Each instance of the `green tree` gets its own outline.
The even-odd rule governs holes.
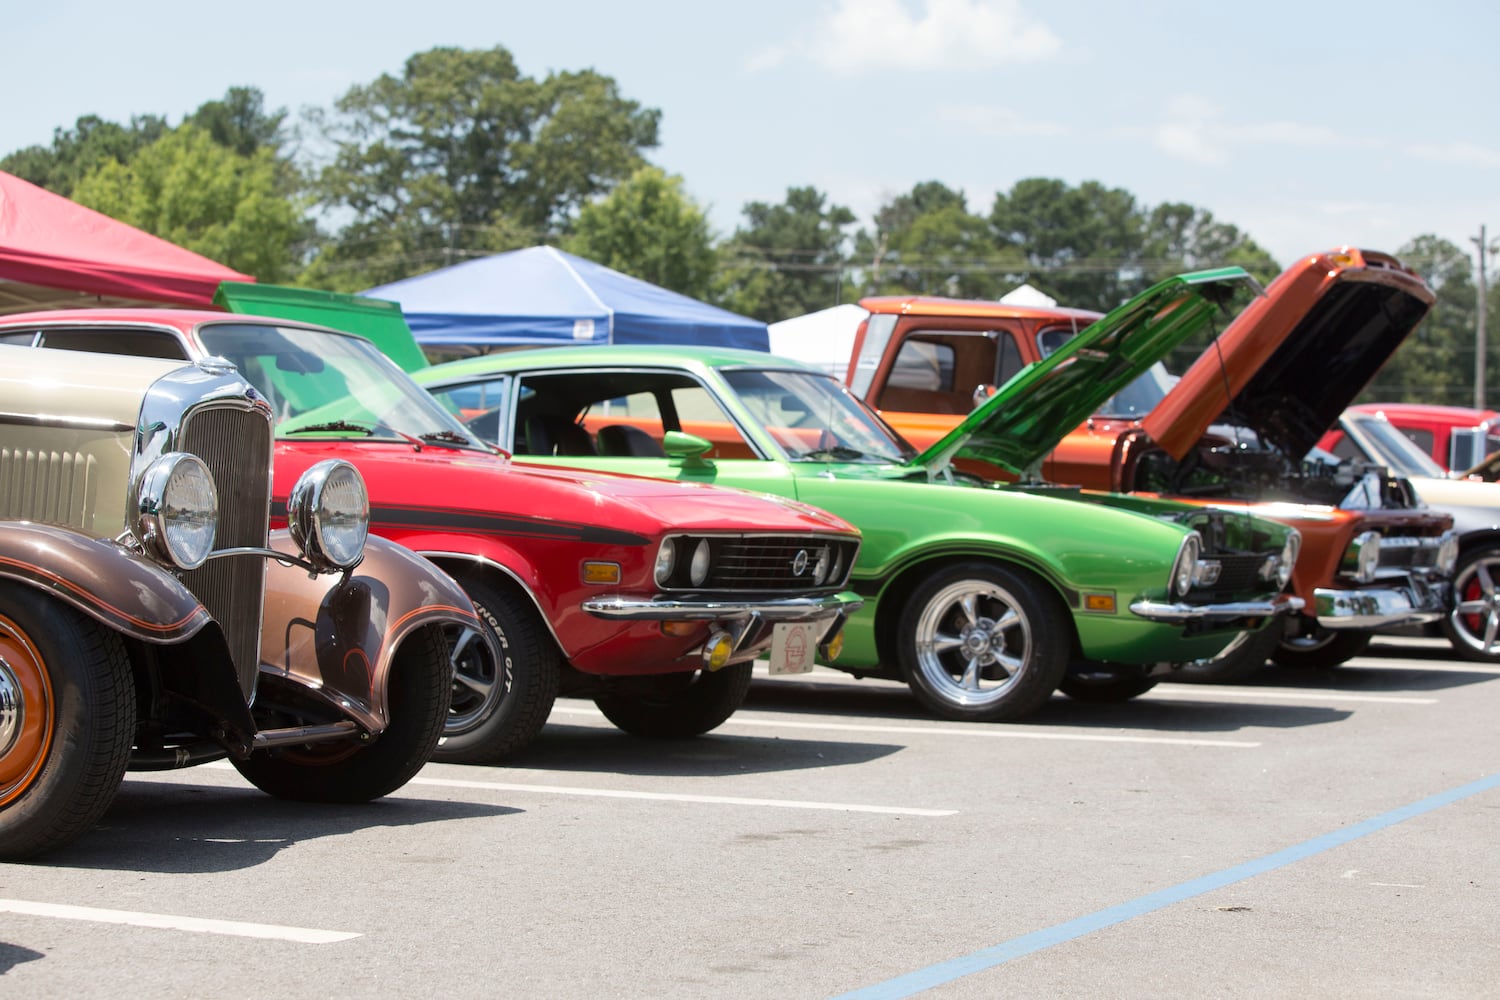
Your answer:
[[[134,116],[128,125],[106,121],[96,116],[89,115],[78,118],[73,129],[55,129],[51,146],[31,146],[0,158],[0,168],[59,195],[71,197],[75,188],[84,177],[107,163],[124,164],[139,150],[157,140],[168,131],[165,119],[155,116]]]
[[[336,102],[334,115],[314,114],[313,122],[333,146],[332,159],[317,173],[316,192],[322,208],[349,221],[326,247],[319,272],[356,285],[393,280],[511,244],[524,234],[529,245],[566,233],[575,212],[644,165],[643,151],[657,146],[659,113],[621,96],[614,80],[591,71],[554,73],[539,81],[521,75],[510,52],[499,46],[486,50],[437,48],[409,57],[400,76],[383,75],[370,84],[353,87]]]
[[[1000,250],[994,243],[986,220],[968,211],[965,195],[934,180],[917,184],[910,193],[898,196],[875,212],[873,232],[861,230],[855,239],[854,260],[861,265],[863,294],[930,294],[969,298],[997,298],[1019,283],[1028,266],[1022,254],[1014,249]]]
[[[287,113],[285,109],[266,110],[263,94],[259,89],[251,87],[231,87],[222,99],[206,102],[183,121],[205,131],[213,141],[243,156],[251,156],[263,148],[269,148],[278,156],[282,155],[287,138],[284,129]]]
[[[720,249],[721,267],[715,283],[718,303],[734,311],[769,323],[836,305],[847,298],[845,248],[849,241],[846,231],[856,219],[847,207],[826,204],[826,196],[812,187],[789,188],[784,202],[779,205],[751,201],[741,211],[746,221]]]
[[[245,157],[213,141],[207,132],[187,124],[134,153],[128,164],[106,161],[80,180],[72,196],[75,201],[266,282],[287,282],[301,267],[295,256],[295,245],[307,235],[307,224],[296,204],[284,194],[280,166],[271,149],[264,147]]]
[[[1477,300],[1473,260],[1457,246],[1434,235],[1422,235],[1403,245],[1395,255],[1420,273],[1436,295],[1433,307],[1416,329],[1386,363],[1359,398],[1363,401],[1394,402],[1405,401],[1462,405],[1472,404]],[[1488,337],[1487,357],[1494,362],[1495,338]],[[1497,380],[1486,378],[1487,397]]]
[[[1059,179],[1031,178],[1018,181],[1008,193],[997,193],[989,217],[996,246],[1023,255],[1030,269],[1022,278],[1067,306],[1107,311],[1146,285],[1140,266],[1144,237],[1142,215],[1132,194],[1090,180],[1073,189]]]
[[[703,211],[683,193],[681,177],[667,176],[659,167],[642,167],[606,197],[581,207],[571,233],[561,244],[569,252],[699,300],[709,298],[716,262],[709,224]]]

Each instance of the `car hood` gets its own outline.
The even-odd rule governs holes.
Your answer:
[[[1322,437],[1426,314],[1433,302],[1433,293],[1417,275],[1389,255],[1344,248],[1303,258],[1284,272],[1222,332],[1213,348],[1203,354],[1141,423],[1153,439],[1172,456],[1180,461],[1214,423],[1225,423],[1248,428],[1287,455],[1304,456]]]
[[[912,461],[931,470],[944,468],[958,457],[980,459],[1028,477],[1063,437],[1179,343],[1203,328],[1234,291],[1253,280],[1242,268],[1230,267],[1180,275],[1160,282],[1095,322],[1045,359],[1027,366],[949,433]]]
[[[582,469],[515,463],[501,454],[428,447],[416,452],[408,446],[381,442],[279,440],[275,452],[275,485],[279,501],[304,469],[323,458],[342,458],[356,465],[364,477],[372,508],[439,511],[470,524],[473,519],[508,519],[584,526],[584,536],[603,541],[618,534],[652,535],[664,530],[730,530],[748,532],[811,532],[857,534],[856,528],[835,515],[792,499],[722,487]]]

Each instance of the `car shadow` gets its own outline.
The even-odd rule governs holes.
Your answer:
[[[3,942],[0,942],[0,976],[4,975],[12,968],[23,963],[45,958],[45,954],[28,948]]]
[[[254,789],[147,781],[132,777],[124,782],[110,808],[94,828],[74,842],[27,863],[38,866],[180,874],[199,874],[243,870],[266,863],[281,851],[304,841],[347,834],[375,827],[398,827],[523,812],[516,808],[457,801],[388,797],[365,803],[337,805],[292,802],[273,798]]]
[[[549,721],[535,740],[524,750],[507,758],[496,767],[586,773],[603,773],[658,777],[734,775],[765,772],[779,772],[867,763],[905,749],[904,745],[786,738],[777,734],[760,735],[733,733],[718,730],[687,740],[647,740],[614,729],[560,724]]]

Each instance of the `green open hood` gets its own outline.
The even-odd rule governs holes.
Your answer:
[[[404,370],[411,372],[427,366],[427,359],[413,335],[397,302],[363,296],[285,286],[224,281],[218,286],[213,304],[230,312],[265,316],[311,323],[363,336],[372,341]]]
[[[1244,285],[1256,286],[1253,278],[1239,266],[1183,274],[1164,280],[1102,317],[1045,359],[1025,367],[950,432],[913,461],[938,472],[959,456],[994,463],[1026,478],[1032,478],[1045,456],[1071,431],[1177,345],[1204,327],[1222,304]]]

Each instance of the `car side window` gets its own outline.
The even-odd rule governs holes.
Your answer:
[[[432,390],[433,397],[446,409],[484,441],[506,447],[505,435],[507,424],[505,408],[511,380],[508,375],[470,383]]]
[[[83,329],[49,329],[44,332],[40,346],[60,350],[127,355],[174,360],[189,360],[189,353],[174,335],[162,331],[117,329],[105,330]]]

